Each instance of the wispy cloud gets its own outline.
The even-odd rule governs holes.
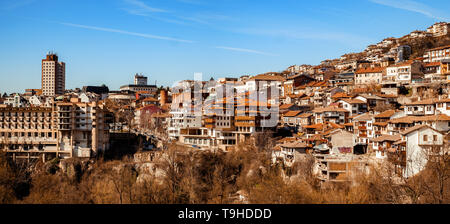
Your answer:
[[[227,50],[232,51],[241,52],[257,54],[271,56],[278,56],[276,55],[260,51],[248,49],[240,48],[229,47],[223,46],[216,46],[215,48]]]
[[[132,32],[121,30],[115,29],[100,27],[83,25],[70,23],[58,23],[67,26],[75,27],[80,28],[92,30],[94,30],[106,32],[123,34],[128,35],[135,36],[152,39],[156,39],[163,40],[179,42],[188,43],[194,43],[195,41],[180,39],[170,37],[147,34]]]
[[[187,15],[181,12],[168,11],[168,10],[151,7],[142,1],[136,0],[122,0],[128,5],[121,9],[132,15],[146,17],[165,22],[183,25],[196,24],[211,25],[211,21],[229,21],[233,18],[224,15],[208,13],[199,13],[192,15]],[[180,2],[197,5],[199,4],[203,4],[203,2],[195,0],[177,0]]]
[[[436,10],[429,6],[419,2],[411,0],[399,0],[395,1],[389,0],[368,0],[371,2],[381,5],[413,12],[418,13],[431,18],[439,20],[446,20],[449,18],[445,18]]]
[[[142,1],[136,0],[123,0],[131,6],[133,6],[133,8],[131,9],[127,9],[130,13],[138,15],[148,15],[148,13],[167,13],[168,11],[163,9],[152,7],[148,5]]]

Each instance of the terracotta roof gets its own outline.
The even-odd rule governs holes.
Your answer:
[[[330,98],[350,98],[352,97],[346,94],[348,93],[343,92],[339,92],[335,94]]]
[[[307,144],[303,142],[298,142],[299,141],[295,142],[292,142],[286,143],[282,145],[281,146],[281,147],[286,148],[307,148],[308,146]]]
[[[285,79],[283,77],[279,76],[274,76],[265,74],[262,74],[255,76],[249,79],[250,80],[256,80],[273,81],[285,81]]]
[[[419,130],[423,128],[429,128],[433,129],[432,128],[426,125],[418,125],[411,127],[400,133],[402,135],[406,135],[415,131]]]
[[[371,139],[371,141],[378,142],[390,141],[391,142],[396,142],[400,140],[401,140],[401,135],[394,135],[396,136],[388,135],[383,135],[377,138]]]
[[[354,118],[353,120],[359,121],[362,120],[372,120],[373,117],[374,116],[368,113],[366,113],[361,115],[360,115]]]
[[[332,122],[328,122],[328,125],[329,123],[331,127],[337,129],[335,128],[340,129],[344,128],[344,126],[342,125],[337,124]]]
[[[404,105],[410,106],[415,105],[429,105],[434,104],[439,100],[435,98],[431,98],[433,99],[427,99],[423,100],[410,103]]]
[[[440,114],[438,115],[422,116],[415,117],[415,121],[450,121],[450,117],[445,114]]]
[[[295,117],[301,113],[303,111],[289,111],[283,115],[285,116],[283,117]]]
[[[313,116],[313,114],[309,113],[304,113],[299,115],[298,114],[297,118],[307,118]]]
[[[349,111],[342,108],[334,107],[330,106],[332,107],[320,108],[316,108],[312,111],[315,113],[332,112],[349,112]]]
[[[377,67],[373,68],[366,68],[360,69],[355,72],[355,74],[359,74],[374,73],[382,73],[384,71],[385,67]]]
[[[381,113],[375,116],[375,118],[389,118],[395,114],[395,110],[388,110],[386,111]]]
[[[291,98],[300,98],[304,96],[306,94],[300,93],[302,94],[288,94],[287,96]]]
[[[400,123],[406,123],[411,124],[415,122],[415,117],[410,116],[406,116],[404,117],[398,118],[390,120],[389,123],[397,124]]]
[[[285,109],[289,109],[291,107],[296,105],[294,104],[282,104],[284,105],[280,105],[279,108],[281,110]]]
[[[376,122],[372,125],[376,126],[380,126],[384,127],[388,125],[388,122]]]
[[[302,128],[315,129],[323,129],[324,125],[323,123],[320,123],[316,124],[305,126]]]
[[[365,104],[367,103],[363,101],[358,99],[341,99],[341,100],[350,104]]]

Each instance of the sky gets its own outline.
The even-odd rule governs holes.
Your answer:
[[[118,90],[120,86],[132,83],[134,74],[141,73],[149,77],[149,84],[169,86],[180,80],[193,79],[195,73],[203,73],[203,79],[239,76],[281,71],[294,64],[319,64],[321,60],[337,58],[346,53],[363,51],[368,45],[376,43],[387,37],[400,37],[414,30],[423,30],[438,21],[450,21],[450,0],[319,0],[315,1],[293,0],[86,0],[0,0],[0,93],[22,92],[29,88],[41,88],[41,61],[49,51],[56,52],[61,60],[66,63],[66,89],[82,88],[87,85],[107,85],[112,90]]]

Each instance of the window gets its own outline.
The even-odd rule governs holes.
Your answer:
[[[423,140],[424,142],[428,141],[428,136],[426,135],[423,136]]]
[[[437,135],[433,135],[433,140],[434,142],[438,141],[438,139]]]

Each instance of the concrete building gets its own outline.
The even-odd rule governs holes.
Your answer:
[[[434,62],[440,62],[443,60],[450,59],[450,45],[445,46],[436,48],[435,48],[425,51],[424,57],[424,61],[425,63]]]
[[[428,28],[427,31],[427,32],[432,34],[435,37],[443,36],[447,35],[450,27],[450,23],[444,22],[438,22],[440,23],[436,23]]]
[[[58,56],[52,53],[48,53],[46,58],[42,60],[42,85],[41,87],[43,96],[52,96],[63,95],[65,90],[65,62],[58,62]]]
[[[50,107],[26,107],[22,108],[6,107],[0,107],[0,149],[5,151],[14,159],[31,159],[42,158],[45,160],[51,158],[91,157],[105,151],[109,148],[109,123],[112,117],[109,113],[104,110],[102,105],[98,105],[94,102],[89,104],[76,102],[69,102],[65,103],[57,103]]]
[[[423,78],[422,65],[422,63],[418,61],[408,61],[406,62],[405,62],[390,66],[386,69],[386,77],[383,81],[392,81],[396,82],[400,84],[409,84],[416,80]]]
[[[134,84],[137,85],[147,85],[148,78],[142,75],[140,75],[136,74],[134,78]]]
[[[155,85],[148,85],[147,82],[147,77],[140,75],[136,74],[134,78],[134,84],[126,85],[120,87],[120,91],[126,91],[137,92],[141,91],[156,92],[157,90],[157,86]]]

